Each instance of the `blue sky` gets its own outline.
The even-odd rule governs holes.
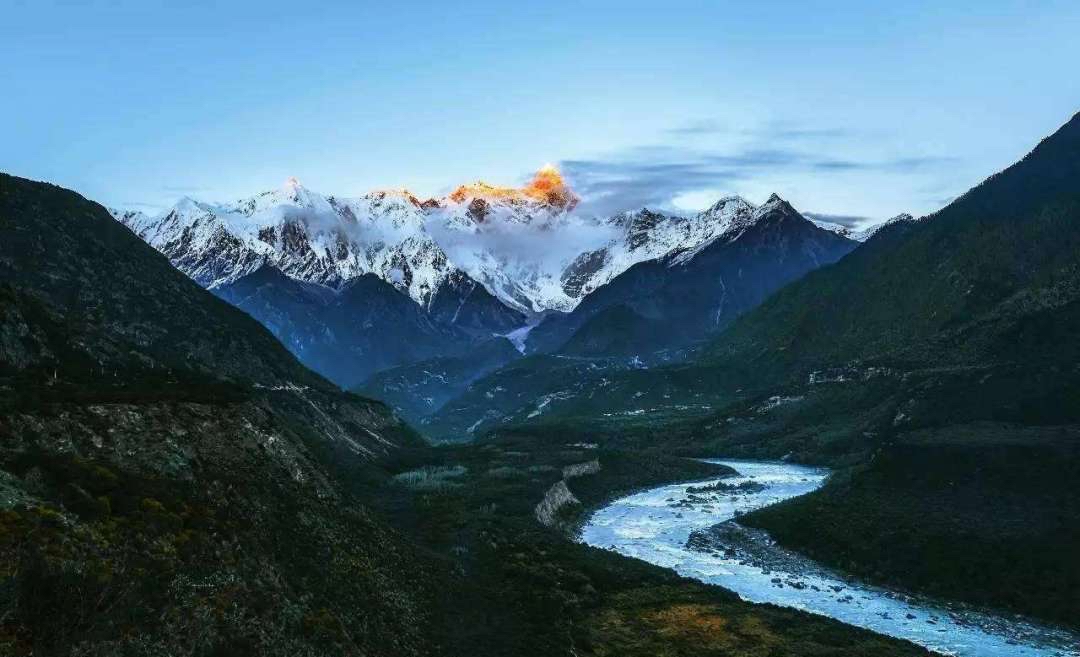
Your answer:
[[[558,162],[597,211],[644,204],[691,209],[733,192],[759,202],[775,190],[803,211],[880,219],[903,211],[925,214],[1017,158],[1080,109],[1080,2],[889,2],[663,2],[319,3],[88,2],[0,1],[1,170],[53,182],[110,205],[153,209],[186,194],[209,200],[232,200],[274,187],[291,175],[316,190],[350,196],[378,187],[406,187],[426,196],[476,178],[503,184],[520,182],[544,162]]]

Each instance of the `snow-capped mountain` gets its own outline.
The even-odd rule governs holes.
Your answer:
[[[508,306],[532,312],[572,303],[543,281],[543,267],[527,259],[499,252],[498,244],[531,237],[533,232],[553,232],[555,224],[567,218],[578,199],[552,168],[541,170],[530,184],[520,189],[495,187],[481,183],[461,186],[445,198],[421,201],[407,191],[376,191],[355,199],[319,195],[290,178],[282,188],[230,204],[217,205],[184,198],[167,211],[153,217],[140,212],[114,212],[114,216],[164,254],[180,269],[209,289],[227,285],[269,263],[293,279],[336,287],[365,274],[375,274],[426,307],[448,281],[465,276],[479,281]],[[454,254],[456,263],[447,258],[447,250]]]
[[[606,223],[615,229],[615,236],[601,248],[580,254],[562,273],[561,280],[564,291],[578,300],[637,263],[679,253],[692,257],[693,252],[739,224],[753,211],[754,206],[739,196],[724,197],[706,210],[688,218],[658,213],[645,208],[631,212],[625,212],[608,219]]]
[[[883,222],[855,232],[851,238],[861,242],[865,242],[882,229],[897,224],[911,224],[920,220],[907,213],[902,213]]]
[[[173,264],[204,286],[212,289],[235,281],[269,263],[293,279],[336,287],[365,274],[376,274],[425,307],[453,271],[441,249],[426,231],[419,200],[404,191],[377,191],[352,200],[322,196],[301,186],[295,179],[289,179],[282,188],[228,205],[215,205],[184,198],[166,212],[154,217],[128,212],[115,215],[143,239],[170,258]]]
[[[548,316],[524,338],[526,352],[551,352],[565,347],[570,337],[611,309],[624,305],[657,326],[647,327],[643,321],[633,324],[643,338],[633,344],[637,352],[682,346],[706,334],[758,302],[768,292],[821,265],[836,260],[856,246],[853,241],[810,222],[775,193],[759,207],[739,197],[727,197],[691,218],[668,217],[644,210],[620,216],[619,220],[628,227],[625,238],[612,244],[596,258],[603,264],[622,258],[627,266],[599,267],[585,279],[592,292],[568,314]],[[625,308],[598,327],[601,333],[617,323],[625,334],[633,322],[627,320]]]
[[[667,215],[644,209],[596,218],[573,212],[579,199],[557,171],[551,166],[542,169],[522,188],[498,187],[481,182],[460,186],[445,197],[421,201],[406,190],[376,191],[354,199],[320,195],[290,179],[279,189],[229,204],[211,204],[185,197],[164,213],[152,216],[139,212],[113,212],[115,216],[194,279],[211,290],[230,284],[268,264],[294,279],[338,288],[364,274],[374,274],[428,309],[447,285],[464,286],[475,280],[507,307],[533,316],[550,310],[569,312],[588,294],[637,263],[678,253],[687,259],[718,236],[734,230],[754,212],[754,206],[740,197],[723,198],[709,209],[690,217]]]
[[[589,353],[612,350],[608,328],[634,330],[633,347],[677,348],[700,337],[757,300],[763,290],[840,256],[851,242],[815,227],[774,194],[759,207],[738,196],[725,197],[704,211],[685,218],[644,209],[595,218],[574,211],[579,198],[554,168],[545,167],[523,188],[496,187],[481,182],[460,186],[444,197],[422,201],[407,191],[376,191],[354,199],[321,195],[290,179],[281,188],[229,204],[210,204],[185,197],[157,217],[131,211],[114,215],[196,281],[260,320],[308,365],[344,386],[355,386],[374,373],[438,357],[459,357],[493,337],[504,336],[525,352],[558,350],[581,328],[580,348]],[[767,241],[775,234],[799,248],[789,254]],[[789,217],[783,231],[763,230],[779,217]],[[619,309],[638,295],[647,306]],[[750,280],[724,268],[735,262]]]

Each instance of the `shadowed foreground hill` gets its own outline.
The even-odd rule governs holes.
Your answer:
[[[198,287],[94,203],[54,186],[0,176],[0,512],[0,651],[4,654],[328,654],[342,651],[367,654],[431,654],[422,630],[428,605],[419,582],[424,575],[405,543],[360,506],[343,504],[345,494],[336,473],[362,474],[371,458],[420,443],[382,404],[344,393],[300,365],[259,323]]]
[[[748,518],[790,545],[883,582],[897,583],[976,603],[1008,608],[1074,627],[1080,614],[1080,564],[1070,556],[1080,551],[1080,498],[1074,485],[1080,468],[1080,163],[1080,117],[1076,116],[1019,162],[982,183],[938,213],[916,223],[890,227],[846,259],[791,286],[739,322],[713,346],[717,371],[754,373],[755,383],[778,383],[788,404],[750,420],[711,419],[695,433],[736,450],[809,454],[876,451],[872,460],[813,495]]]

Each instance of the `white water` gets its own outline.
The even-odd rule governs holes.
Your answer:
[[[743,560],[686,548],[690,534],[730,519],[738,514],[811,492],[823,484],[828,471],[783,463],[713,460],[735,468],[741,476],[722,479],[725,483],[736,484],[751,480],[767,486],[759,492],[708,495],[708,503],[674,506],[688,497],[687,484],[666,485],[619,499],[595,513],[581,532],[585,543],[672,569],[685,576],[732,590],[745,600],[794,607],[887,635],[906,639],[945,654],[967,657],[1080,657],[1080,639],[1065,632],[1040,627],[1013,616],[1001,616],[965,610],[855,582],[797,555],[781,561],[786,567],[769,569]],[[694,484],[715,483],[719,479]]]

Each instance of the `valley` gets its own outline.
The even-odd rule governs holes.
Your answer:
[[[0,657],[1080,657],[1080,75],[1080,2],[1065,0],[742,2],[220,2],[0,0],[0,594]]]
[[[2,574],[0,644],[9,654],[756,655],[1063,655],[1076,653],[1079,444],[1076,209],[1080,206],[1080,120],[1077,115],[1020,161],[926,218],[899,217],[859,236],[809,219],[775,194],[760,206],[731,196],[688,218],[643,209],[604,217],[577,216],[578,197],[552,167],[519,189],[469,184],[429,203],[403,192],[348,200],[314,194],[297,183],[229,206],[185,200],[158,216],[111,211],[66,189],[7,175],[0,177],[0,491]],[[502,243],[560,230],[597,241],[529,259]]]

